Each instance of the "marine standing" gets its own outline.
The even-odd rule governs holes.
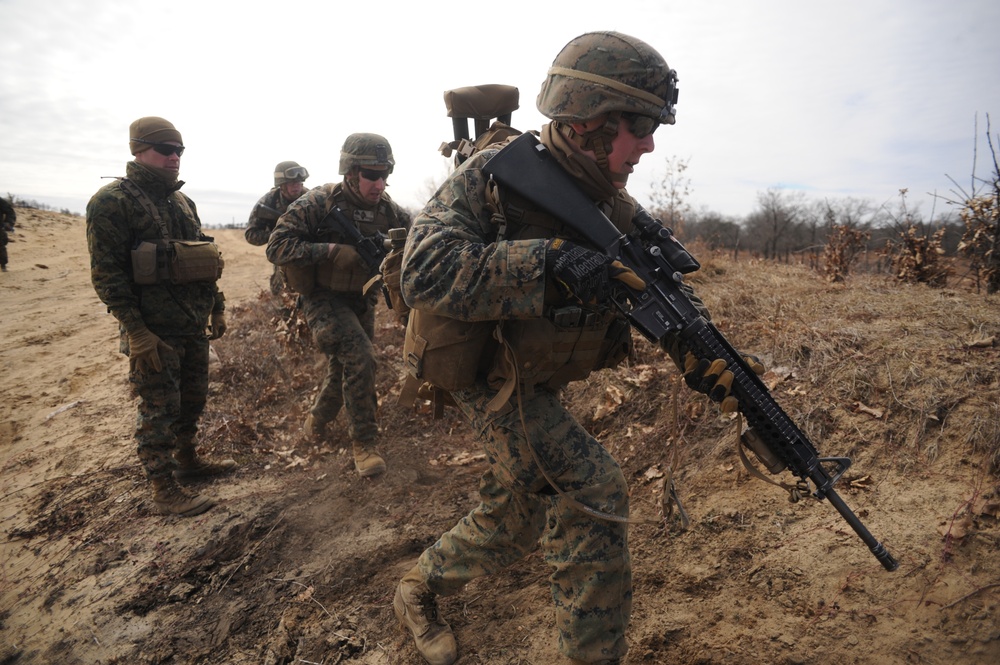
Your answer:
[[[129,126],[129,146],[134,159],[126,164],[126,176],[99,188],[87,205],[87,239],[91,262],[91,276],[96,292],[119,323],[121,351],[129,356],[129,378],[139,397],[135,437],[139,459],[152,487],[154,504],[159,513],[185,516],[198,515],[214,506],[214,500],[179,486],[177,481],[201,480],[233,471],[237,464],[232,460],[210,461],[196,452],[197,424],[206,404],[208,389],[209,340],[221,337],[226,331],[224,296],[217,284],[223,265],[217,246],[203,232],[194,202],[179,190],[184,183],[178,179],[181,157],[185,149],[180,132],[167,119],[143,116]]]

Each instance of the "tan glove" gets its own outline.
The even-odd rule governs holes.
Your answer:
[[[209,339],[214,340],[223,336],[227,329],[227,325],[224,311],[216,311],[211,314]]]
[[[141,372],[162,372],[162,363],[159,352],[161,348],[169,349],[168,345],[145,327],[127,333],[129,345],[129,356],[132,367]]]
[[[613,260],[609,267],[609,274],[612,279],[616,279],[628,286],[637,290],[642,290],[646,288],[646,282],[636,273],[630,268],[621,263],[619,260]]]
[[[699,359],[688,351],[684,358],[684,375],[685,381],[691,389],[708,395],[711,400],[720,404],[720,410],[724,413],[731,413],[736,411],[739,405],[738,400],[730,394],[734,376],[723,359],[717,359],[711,361],[704,359]],[[764,374],[765,369],[762,363],[753,355],[742,355],[752,371],[759,376]]]

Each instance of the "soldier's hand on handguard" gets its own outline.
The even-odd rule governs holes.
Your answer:
[[[609,296],[611,279],[616,279],[633,288],[641,289],[646,287],[645,283],[636,273],[619,262],[601,253],[583,247],[560,238],[553,238],[546,243],[545,264],[546,271],[555,283],[563,298],[587,304],[603,301]]]
[[[738,409],[738,400],[731,393],[734,376],[723,359],[710,360],[697,358],[693,353],[687,352],[684,357],[684,380],[692,390],[706,394],[713,401],[720,404],[720,410],[724,413],[732,413]],[[753,372],[759,376],[764,374],[765,368],[757,357],[749,354],[742,354],[745,361]]]
[[[209,339],[212,340],[218,339],[224,335],[227,329],[227,323],[224,311],[215,311],[211,313],[210,326],[210,330]]]
[[[160,349],[169,349],[168,345],[146,327],[127,333],[129,345],[129,356],[132,367],[141,372],[159,372],[163,369],[159,353]]]

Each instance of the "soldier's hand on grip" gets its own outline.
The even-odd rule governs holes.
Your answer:
[[[587,304],[603,301],[608,298],[610,291],[610,279],[616,279],[634,288],[645,288],[645,282],[629,268],[601,253],[580,246],[560,238],[548,240],[546,247],[545,260],[546,271],[555,283],[563,298]]]
[[[720,359],[710,360],[697,358],[693,353],[687,352],[684,357],[684,380],[691,389],[708,395],[710,399],[720,404],[720,410],[724,413],[731,413],[736,411],[739,405],[738,400],[730,394],[734,377],[724,360]],[[765,368],[758,358],[752,355],[742,354],[750,369],[759,376],[764,374]]]
[[[127,333],[129,345],[129,356],[132,367],[141,372],[159,372],[163,369],[159,352],[161,348],[169,348],[169,346],[147,328],[143,327],[134,331]]]

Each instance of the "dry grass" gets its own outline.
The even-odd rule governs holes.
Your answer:
[[[766,379],[780,403],[824,455],[847,455],[868,463],[887,462],[904,469],[948,455],[956,459],[986,460],[995,474],[1000,472],[1000,356],[995,340],[998,330],[996,298],[960,291],[902,284],[885,277],[857,275],[835,284],[802,267],[755,261],[738,262],[706,254],[691,281],[710,309],[716,325],[738,349],[758,355],[769,370]],[[676,370],[667,357],[641,340],[634,360],[626,367],[592,377],[588,384],[568,391],[581,417],[590,418],[593,427],[608,434],[612,448],[628,449],[617,433],[642,431],[645,443],[633,445],[634,457],[646,462],[671,455],[662,448],[676,439],[687,445],[686,457],[729,454],[734,436],[729,421],[702,398],[683,388],[677,395],[680,417],[674,426],[670,407]],[[611,414],[595,420],[593,402],[621,402]]]
[[[1000,474],[1000,353],[990,338],[997,335],[996,298],[959,291],[901,284],[885,277],[856,275],[836,284],[803,267],[755,261],[736,262],[704,253],[703,268],[690,279],[711,310],[715,324],[737,348],[758,355],[770,371],[765,377],[779,402],[824,455],[846,455],[868,463],[891,463],[901,470],[948,455],[982,459]],[[635,357],[617,370],[599,373],[565,390],[571,409],[636,475],[652,464],[668,465],[678,453],[686,457],[730,457],[735,434],[732,423],[702,397],[678,385],[676,369],[666,354],[637,338]],[[248,452],[297,430],[323,369],[305,334],[289,335],[280,301],[263,292],[258,300],[233,312],[234,327],[217,345],[224,367],[206,419],[206,439],[226,440],[231,453]],[[380,358],[379,391],[385,401],[398,391],[398,334],[377,334],[376,344]],[[413,427],[434,426],[430,421],[393,423],[400,411],[386,408],[381,421],[386,437],[411,435]],[[390,314],[379,308],[379,328],[386,328]]]

